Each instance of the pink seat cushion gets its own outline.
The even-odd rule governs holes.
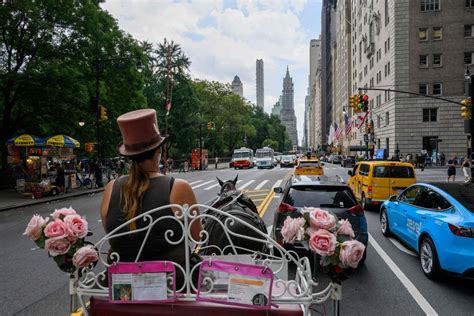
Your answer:
[[[90,314],[94,316],[115,315],[113,316],[128,315],[171,315],[214,316],[220,315],[233,316],[238,316],[242,315],[249,316],[265,315],[286,316],[300,316],[304,314],[299,305],[281,305],[277,308],[273,307],[270,311],[256,310],[248,308],[224,305],[205,302],[189,301],[180,301],[176,303],[160,304],[112,304],[108,302],[108,298],[98,297],[92,297],[90,304]]]

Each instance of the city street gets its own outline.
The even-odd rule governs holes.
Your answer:
[[[474,288],[474,282],[449,278],[439,282],[433,282],[425,277],[420,267],[417,256],[395,239],[387,239],[380,232],[377,212],[369,210],[366,214],[370,236],[370,241],[367,260],[343,285],[341,308],[341,315],[419,315],[436,313],[440,315],[472,315]],[[67,276],[58,270],[54,262],[46,254],[45,250],[34,250],[35,244],[21,235],[31,216],[36,213],[46,217],[56,208],[71,206],[88,219],[89,229],[95,233],[89,240],[96,241],[104,235],[98,212],[101,194],[94,194],[33,206],[0,212],[0,233],[3,239],[0,249],[2,260],[0,264],[0,281],[2,285],[0,292],[2,304],[0,315],[67,315],[69,304]],[[272,188],[281,185],[293,170],[277,168],[270,170],[238,170],[228,169],[183,173],[174,173],[173,177],[186,179],[191,185],[200,204],[215,197],[219,188],[216,177],[226,181],[239,175],[238,188],[245,190],[255,203],[261,206],[261,213],[267,226],[271,225],[274,212],[279,202],[280,196],[273,193]],[[445,181],[446,168],[417,170],[418,181]],[[340,175],[347,180],[347,168],[342,168],[338,165],[326,164],[324,168],[327,176]],[[314,306],[315,311],[330,313],[331,303],[326,303],[324,307]],[[320,286],[324,286],[324,278]]]

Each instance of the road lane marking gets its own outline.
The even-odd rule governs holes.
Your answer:
[[[250,180],[250,181],[243,185],[237,188],[239,190],[241,190],[245,188],[254,182],[256,180]]]
[[[418,290],[415,286],[401,270],[390,257],[381,247],[372,236],[369,232],[369,241],[372,246],[380,256],[385,262],[395,275],[398,278],[426,315],[439,315]]]
[[[205,190],[209,190],[218,186],[219,186],[219,183],[217,183],[213,185],[206,188],[203,189]]]
[[[262,188],[269,180],[266,180],[262,181],[256,188],[255,186],[255,190],[258,190]]]
[[[199,180],[189,183],[191,186],[200,182],[202,182],[202,180]]]
[[[267,196],[268,192],[268,189],[267,192],[263,193],[259,193],[253,194],[256,192],[251,191],[247,191],[247,196],[250,197],[266,196]]]
[[[216,180],[210,180],[212,181],[208,181],[192,187],[193,190],[197,188],[201,187],[210,183],[214,182]]]
[[[278,179],[272,187],[272,189],[273,191],[273,188],[278,187],[280,186],[283,180],[281,178],[279,181]]]
[[[266,212],[272,200],[275,193],[274,191],[271,191],[261,204],[259,206],[257,209],[260,216],[262,219]]]
[[[416,257],[419,256],[416,253],[408,249],[402,244],[397,240],[391,237],[387,238],[401,251],[409,255]]]

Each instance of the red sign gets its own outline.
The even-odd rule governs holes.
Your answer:
[[[42,154],[43,152],[41,148],[34,148],[30,147],[29,149],[28,147],[28,155],[31,156],[42,156]]]

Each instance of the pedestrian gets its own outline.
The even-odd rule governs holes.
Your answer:
[[[446,158],[444,152],[441,152],[440,160],[441,164],[442,167],[443,165],[444,167]]]
[[[418,167],[421,168],[421,171],[424,171],[425,160],[425,156],[423,155],[417,155],[417,159]]]
[[[462,167],[463,172],[465,179],[465,183],[469,183],[471,180],[470,169],[471,163],[468,158],[469,157],[466,157],[463,162]]]
[[[453,159],[448,160],[447,167],[448,165],[448,171],[447,169],[448,176],[448,180],[447,180],[449,183],[450,178],[453,177],[453,182],[455,181],[456,171],[456,157],[451,158]]]
[[[215,160],[215,169],[218,169],[218,158],[216,155]]]
[[[170,157],[168,160],[168,170],[169,172],[173,172],[173,166],[174,162],[172,158]]]
[[[103,167],[102,162],[99,161],[94,164],[95,169],[94,170],[94,176],[96,180],[96,187],[101,188],[104,186],[103,181]]]
[[[56,186],[58,186],[60,190],[61,193],[65,193],[65,173],[64,169],[61,165],[60,163],[56,163]]]
[[[142,109],[122,114],[117,120],[123,142],[118,148],[120,155],[129,157],[131,161],[130,175],[122,177],[107,184],[100,207],[102,223],[107,234],[113,231],[128,221],[148,211],[172,204],[179,205],[193,205],[197,203],[195,195],[187,181],[162,174],[160,166],[162,147],[168,138],[162,136],[159,132],[155,109]],[[183,216],[181,208],[165,208],[149,215],[153,218],[153,229],[143,233],[137,233],[109,239],[110,247],[110,253],[118,253],[121,262],[135,262],[139,252],[141,261],[169,260],[175,262],[181,266],[186,266],[186,253],[192,249],[186,249],[186,244],[179,218]],[[201,223],[199,219],[199,208],[189,210],[195,219],[190,227],[190,238],[197,241],[201,239]],[[125,232],[145,229],[151,223],[141,219],[136,221],[132,221],[120,230],[121,234]],[[177,269],[176,278],[176,287],[181,287],[185,279],[183,273]],[[146,235],[147,242],[143,243]]]

